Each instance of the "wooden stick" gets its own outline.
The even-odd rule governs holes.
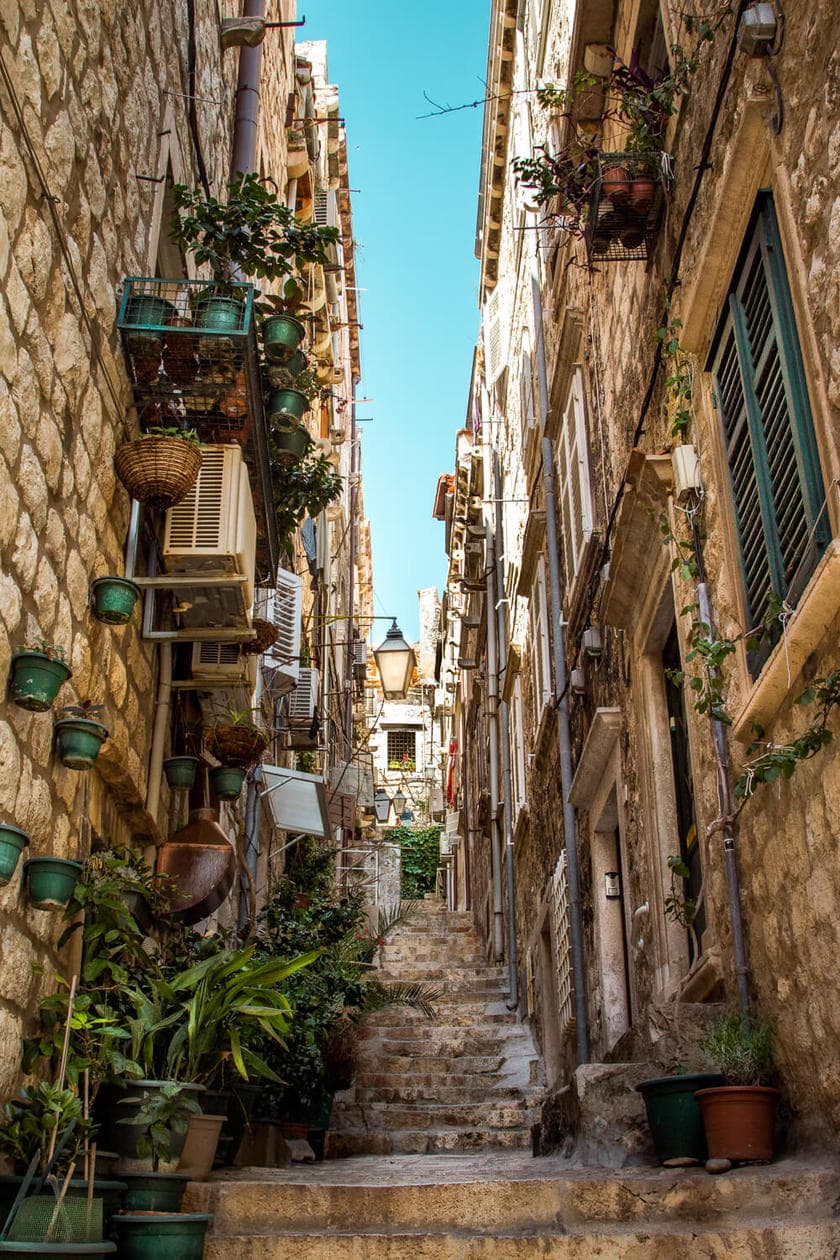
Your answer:
[[[50,1223],[44,1238],[44,1242],[49,1242],[57,1225],[65,1196],[76,1167],[76,1161],[71,1161],[59,1194],[57,1200]]]
[[[83,1072],[83,1117],[86,1122],[89,1118],[89,1072],[87,1068]],[[86,1129],[85,1137],[84,1156],[84,1175],[86,1180],[90,1180],[90,1153],[89,1130]]]
[[[96,1142],[92,1142],[90,1146],[87,1186],[87,1201],[86,1232],[89,1238],[93,1209],[93,1201],[96,1155]]]
[[[71,1025],[78,980],[78,976],[74,975],[71,981],[68,1004],[68,1010],[61,1058],[59,1068],[58,1086],[59,1090],[63,1089],[64,1085],[69,1048]]]

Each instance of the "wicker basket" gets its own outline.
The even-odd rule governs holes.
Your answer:
[[[258,655],[267,651],[277,640],[279,636],[279,631],[275,625],[260,618],[253,618],[252,623],[252,628],[256,633],[256,639],[245,641],[240,644],[240,651],[247,655]]]
[[[198,446],[179,438],[160,436],[150,436],[124,444],[118,450],[115,457],[115,467],[117,475],[131,497],[154,508],[165,509],[181,501],[195,484],[201,468],[201,452]]]
[[[205,742],[208,749],[224,766],[242,768],[256,764],[268,745],[268,738],[264,732],[251,726],[218,725],[206,731]]]

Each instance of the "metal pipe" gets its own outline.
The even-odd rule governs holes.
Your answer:
[[[519,999],[516,921],[513,816],[513,789],[509,714],[507,702],[502,700],[500,706],[500,721],[502,752],[502,768],[504,787],[505,861],[507,893],[507,925],[509,986],[508,1007],[512,1010],[517,1008]],[[506,665],[508,650],[507,620],[502,595],[505,590],[504,555],[505,544],[500,471],[497,454],[494,449],[491,455],[494,477],[496,584],[498,598],[495,606],[498,625],[499,657]]]
[[[159,662],[158,692],[150,753],[146,801],[146,810],[153,819],[157,820],[160,801],[160,791],[164,749],[169,726],[169,718],[172,690],[172,648],[170,643],[162,643],[160,647]]]
[[[498,663],[495,606],[495,549],[491,531],[488,535],[485,576],[486,592],[487,673],[487,703],[491,813],[490,823],[491,839],[491,870],[493,913],[493,956],[495,961],[501,961],[504,956],[504,935],[501,869],[501,844],[498,815],[499,799],[498,697]]]
[[[231,161],[231,181],[240,173],[249,173],[255,170],[260,106],[259,90],[262,60],[262,45],[251,48],[246,46],[240,47]],[[265,0],[245,0],[243,17],[263,19],[265,15]]]
[[[560,569],[556,519],[554,456],[550,439],[542,438],[543,474],[546,508],[546,526],[553,639],[554,683],[564,828],[566,846],[570,933],[575,995],[576,1040],[578,1063],[589,1062],[589,1044],[587,1020],[587,1001],[580,899],[578,854],[575,810],[569,798],[572,779],[571,748],[567,679],[560,591]]]

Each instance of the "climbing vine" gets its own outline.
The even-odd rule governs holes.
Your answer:
[[[434,890],[438,865],[440,861],[440,827],[416,828],[401,826],[389,830],[386,834],[386,840],[399,845],[401,850],[401,897],[406,900],[415,900]]]

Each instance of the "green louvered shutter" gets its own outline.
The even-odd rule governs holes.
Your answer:
[[[720,411],[732,484],[745,587],[748,622],[752,628],[762,623],[771,590],[795,605],[830,537],[823,509],[825,494],[779,235],[770,194],[761,193],[750,232],[729,293],[728,308],[716,335],[711,365],[717,405]],[[770,651],[768,644],[750,655],[750,665],[755,673]]]

